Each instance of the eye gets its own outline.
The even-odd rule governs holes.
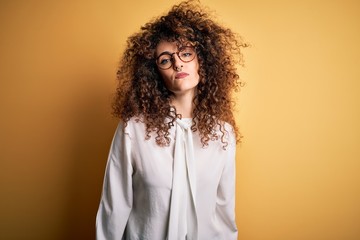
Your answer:
[[[180,51],[179,56],[182,60],[187,61],[191,61],[195,56],[195,54],[194,49],[190,48],[191,47],[187,47],[181,50]]]
[[[157,60],[158,62],[158,64],[162,65],[166,65],[170,63],[171,63],[171,56],[167,55],[163,55]]]
[[[169,64],[167,63],[171,60],[169,59],[161,59],[159,63],[162,65],[164,65]]]
[[[185,51],[181,52],[181,57],[185,57],[186,58],[191,57],[193,53],[189,51]]]

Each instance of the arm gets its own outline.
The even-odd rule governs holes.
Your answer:
[[[231,139],[225,153],[226,157],[224,168],[221,177],[217,192],[217,205],[216,210],[218,218],[219,223],[223,232],[223,239],[232,240],[236,240],[238,235],[237,228],[235,220],[235,158],[236,142]]]
[[[129,136],[124,133],[123,130],[122,124],[119,124],[115,133],[111,146],[106,168],[101,199],[96,219],[96,240],[105,240],[122,239],[129,215],[131,211],[133,199],[132,186],[132,179],[131,150],[131,145]]]

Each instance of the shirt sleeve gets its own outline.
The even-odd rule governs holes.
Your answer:
[[[226,158],[224,168],[221,177],[217,192],[217,205],[216,210],[218,218],[219,223],[221,227],[223,234],[223,239],[232,240],[236,240],[238,233],[236,224],[235,219],[235,162],[235,156],[236,146],[235,139],[230,139],[228,147],[226,150]]]
[[[119,123],[112,141],[105,172],[101,199],[96,218],[96,240],[107,240],[122,239],[131,210],[133,201],[132,182],[132,173],[133,171],[131,163],[131,142],[129,135],[123,132],[123,124]]]

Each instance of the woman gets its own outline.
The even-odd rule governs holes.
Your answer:
[[[239,77],[236,72],[235,64],[241,63],[242,57],[239,49],[246,45],[230,30],[219,25],[195,2],[187,1],[173,7],[168,14],[148,23],[136,34],[130,37],[118,71],[119,84],[114,104],[114,114],[121,119],[113,140],[107,164],[101,200],[96,221],[97,239],[120,239],[175,240],[179,239],[206,240],[214,239],[225,240],[237,239],[237,230],[234,211],[235,171],[235,153],[236,141],[240,139],[232,112],[231,92],[240,86]]]

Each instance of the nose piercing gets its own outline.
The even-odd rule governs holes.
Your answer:
[[[183,66],[182,64],[180,67],[176,66],[175,69],[177,71],[181,71]]]

